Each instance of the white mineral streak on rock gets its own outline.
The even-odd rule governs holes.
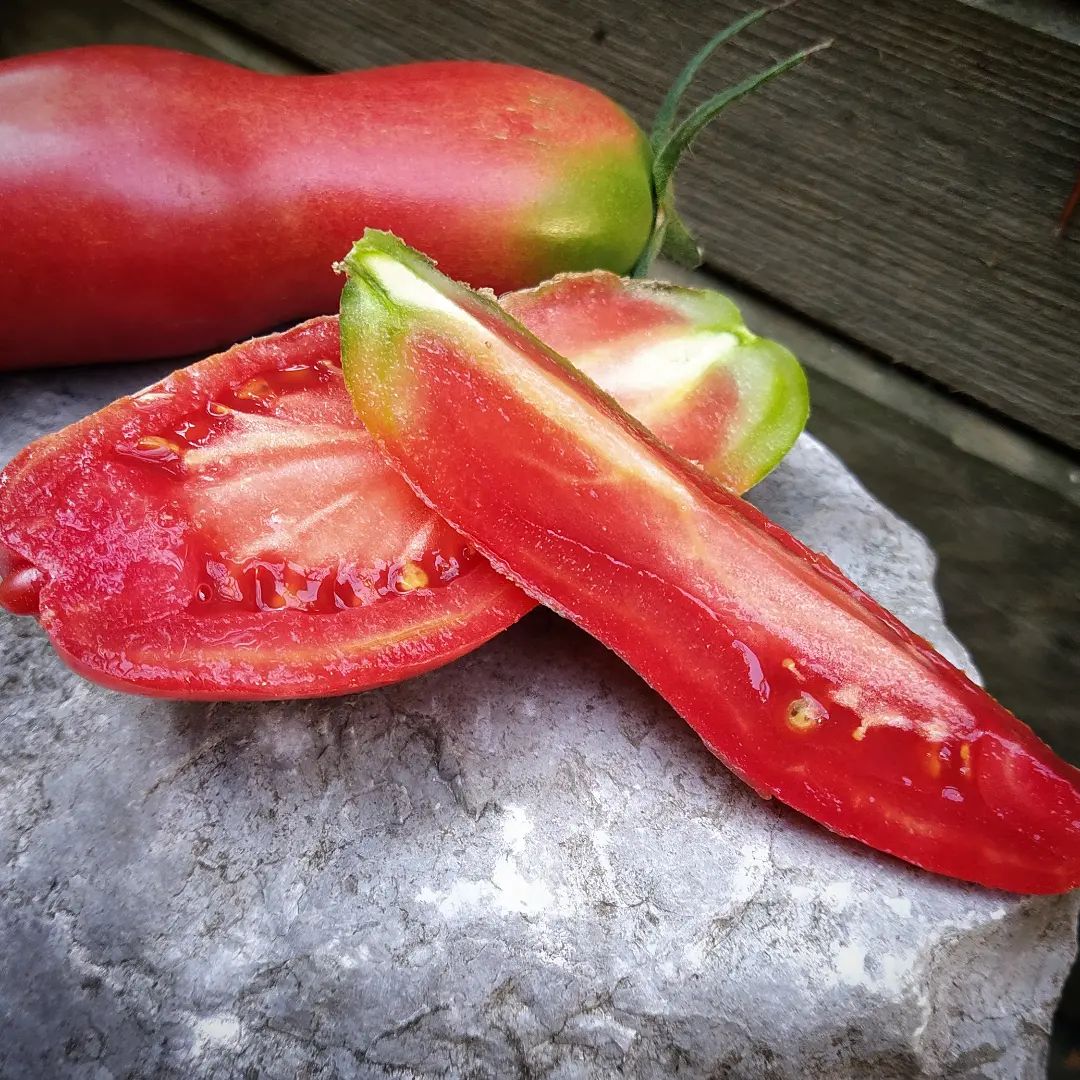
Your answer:
[[[518,853],[523,852],[525,845],[525,838],[534,830],[534,826],[524,810],[517,806],[508,806],[504,808],[503,839],[512,852]]]
[[[518,868],[517,857],[525,853],[526,838],[535,828],[523,808],[517,806],[506,806],[502,824],[502,843],[510,853],[496,858],[489,881],[461,879],[453,882],[447,890],[440,891],[425,886],[416,896],[420,903],[436,905],[443,917],[451,918],[472,907],[487,905],[524,915],[537,915],[556,901],[545,881],[527,879]]]
[[[887,907],[895,914],[903,918],[907,918],[911,917],[912,911],[912,903],[909,897],[887,897],[882,897],[882,903]]]
[[[623,1078],[846,1078],[969,1075],[1006,1080],[1040,1075],[1051,1011],[1074,950],[1077,898],[1016,898],[934,877],[834,836],[772,802],[762,802],[711,757],[689,729],[615,657],[554,617],[540,612],[470,657],[420,680],[340,700],[217,707],[136,699],[91,687],[63,668],[32,621],[4,618],[0,674],[0,931],[2,935],[0,1075],[340,1076]],[[870,498],[830,454],[807,437],[753,499],[962,664],[967,657],[945,628],[931,584],[935,562],[923,539]],[[145,372],[104,368],[80,374],[37,374],[0,402],[0,457],[41,431],[148,380]]]
[[[192,1027],[193,1043],[192,1054],[199,1057],[209,1049],[223,1048],[227,1049],[236,1047],[241,1033],[241,1025],[237,1017],[224,1014],[198,1019]]]

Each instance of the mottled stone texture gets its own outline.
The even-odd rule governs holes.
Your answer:
[[[1035,1077],[1042,1066],[1051,1009],[1074,949],[1075,898],[1021,899],[935,878],[833,836],[741,786],[624,664],[568,624],[543,611],[453,667],[396,687],[340,700],[248,706],[162,703],[99,690],[66,671],[30,620],[0,621],[0,1075],[7,1077],[656,1077]],[[933,560],[921,538],[865,494],[829,453],[806,438],[755,500],[809,543],[826,550],[871,592],[959,660],[932,590]],[[79,373],[76,391],[64,391],[66,374],[6,378],[0,399],[0,459],[30,437],[152,377],[145,369]]]

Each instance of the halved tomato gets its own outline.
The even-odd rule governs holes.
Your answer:
[[[534,607],[534,602],[499,574],[410,490],[357,420],[342,379],[337,318],[323,316],[278,335],[255,339],[188,368],[26,448],[0,476],[0,604],[15,613],[36,614],[62,656],[80,673],[105,685],[169,697],[216,699],[274,698],[348,693],[421,673],[472,650]],[[749,333],[728,301],[708,294],[625,282],[613,274],[563,276],[542,290],[507,298],[523,319],[543,324],[573,356],[573,339],[594,376],[619,391],[678,445],[742,488],[759,476],[793,443],[806,417],[805,380],[790,353]]]

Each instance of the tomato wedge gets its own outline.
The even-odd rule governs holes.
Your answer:
[[[694,727],[711,750],[760,794],[777,797],[832,829],[931,870],[991,886],[1024,892],[1059,892],[1080,884],[1080,772],[1060,760],[1029,729],[844,577],[830,561],[808,549],[663,445],[589,380],[486,298],[445,278],[425,259],[386,233],[368,233],[347,258],[341,314],[344,373],[360,418],[417,493],[528,593],[578,623],[630,663]]]
[[[808,401],[805,375],[787,348],[749,332],[735,304],[719,293],[656,282],[623,279],[611,273],[563,274],[537,287],[502,296],[500,305],[557,352],[567,357],[661,439],[736,493],[746,491],[782,459],[807,421]]]
[[[346,693],[418,674],[475,648],[532,608],[535,603],[495,571],[464,540],[415,497],[357,421],[342,380],[337,318],[323,317],[281,334],[251,341],[200,363],[28,447],[0,476],[0,603],[14,613],[36,614],[62,656],[84,676],[121,689],[173,697],[216,699],[273,698]],[[661,395],[649,416],[671,422],[670,438],[741,486],[757,478],[793,442],[805,419],[807,402],[803,374],[789,352],[751,335],[724,299],[597,274],[569,275],[519,301],[552,332],[564,322],[571,337],[598,319],[605,334],[589,339],[587,363],[609,384],[632,374],[644,410],[644,387]]]

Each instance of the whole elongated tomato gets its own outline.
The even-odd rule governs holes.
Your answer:
[[[0,476],[0,606],[37,616],[68,663],[90,678],[122,689],[186,698],[268,698],[341,694],[418,674],[480,645],[535,605],[414,496],[357,421],[341,377],[338,319],[324,316],[279,335],[254,340],[197,364],[27,447]],[[738,490],[754,482],[787,451],[806,419],[805,377],[790,352],[747,331],[734,305],[716,293],[626,280],[598,272],[568,276],[505,299],[526,320],[542,327],[668,439]]]
[[[366,224],[391,228],[437,258],[454,276],[501,291],[534,284],[559,271],[594,269],[629,270],[645,246],[654,219],[649,149],[645,136],[621,108],[601,93],[571,80],[522,67],[480,62],[423,63],[321,76],[268,76],[202,57],[148,47],[104,46],[30,56],[0,62],[0,368],[174,355],[206,350],[282,322],[336,309],[341,284],[330,265]]]
[[[589,380],[488,299],[450,281],[393,237],[368,233],[344,262],[351,278],[342,295],[341,326],[345,377],[361,420],[418,494],[524,590],[576,622],[623,657],[694,727],[709,748],[760,794],[775,796],[830,828],[933,871],[1024,893],[1062,891],[1080,885],[1080,772],[1058,759],[1034,733],[856,587],[841,572],[662,444]]]
[[[671,179],[681,156],[709,121],[729,104],[811,55],[806,49],[704,102],[677,126],[675,117],[686,87],[712,50],[767,13],[762,8],[721,31],[691,60],[662,106],[650,140],[612,99],[575,81],[523,67],[483,62],[422,63],[332,75],[280,76],[256,73],[206,58],[153,48],[125,46],[79,48],[0,62],[0,368],[180,355],[208,350],[297,318],[336,311],[340,287],[330,264],[366,226],[390,229],[433,257],[454,277],[500,291],[530,286],[563,271],[599,269],[644,274],[659,250],[690,263],[698,253],[675,213]]]

